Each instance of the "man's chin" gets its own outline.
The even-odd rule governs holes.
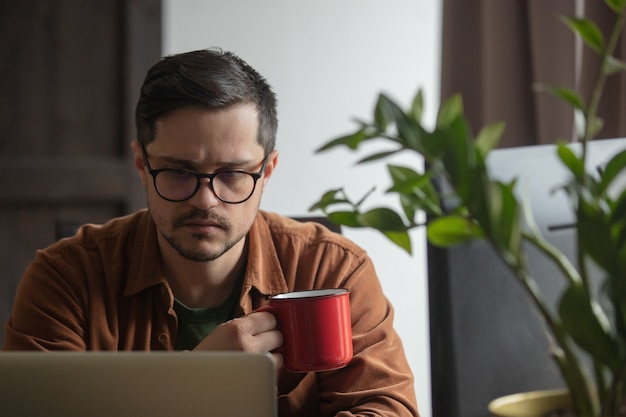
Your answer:
[[[230,250],[240,242],[244,241],[246,234],[243,234],[234,238],[229,238],[229,236],[221,236],[217,237],[211,234],[175,235],[166,235],[162,233],[162,236],[172,248],[178,252],[180,256],[188,260],[199,262],[209,262],[219,258]]]
[[[187,248],[173,247],[179,254],[179,255],[187,260],[198,262],[209,262],[217,259],[225,253],[225,250],[213,250],[205,249],[201,250],[196,248],[191,249]]]
[[[189,243],[184,243],[180,240],[172,237],[164,236],[165,239],[172,248],[182,257],[187,260],[198,262],[210,262],[222,256],[226,251],[224,245],[220,245],[210,241],[207,237],[194,235],[192,241]]]

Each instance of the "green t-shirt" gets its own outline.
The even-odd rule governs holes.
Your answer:
[[[174,300],[174,309],[178,317],[178,332],[176,337],[175,350],[190,350],[196,347],[198,343],[213,331],[218,325],[231,319],[233,314],[234,308],[240,293],[240,286],[235,286],[235,289],[224,303],[214,308],[192,308],[188,307],[178,300]]]

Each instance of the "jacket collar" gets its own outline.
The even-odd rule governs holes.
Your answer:
[[[129,269],[129,273],[124,294],[126,296],[132,296],[137,294],[152,286],[160,284],[166,284],[167,289],[169,287],[161,269],[161,257],[157,242],[156,227],[148,210],[143,209],[134,216],[135,224],[127,225],[127,227],[134,228],[135,232],[130,231],[129,242],[130,247],[128,250],[131,259]]]
[[[259,211],[248,235],[248,259],[246,275],[244,281],[244,291],[248,290],[253,287],[262,295],[267,296],[282,293],[287,291],[287,285],[276,249],[273,236],[263,211]]]

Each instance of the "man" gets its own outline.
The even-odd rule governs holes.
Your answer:
[[[281,368],[282,357],[274,353],[278,368],[278,403],[281,416],[380,415],[417,416],[412,376],[399,338],[392,328],[393,311],[382,291],[373,266],[364,251],[343,237],[312,223],[300,223],[259,209],[262,192],[277,165],[278,153],[274,148],[277,125],[275,97],[265,79],[236,55],[216,50],[203,50],[165,57],[147,72],[136,110],[137,140],[132,143],[134,166],[146,190],[148,209],[99,225],[84,225],[75,236],[41,250],[25,272],[16,295],[13,313],[6,326],[5,350],[232,350],[269,353],[281,346],[282,336],[271,313],[254,311],[265,303],[268,295],[297,290],[344,287],[351,290],[354,359],[343,369],[314,373],[291,373]]]

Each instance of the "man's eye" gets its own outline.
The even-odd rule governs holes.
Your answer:
[[[172,176],[184,177],[193,176],[190,172],[183,170],[171,170],[170,172]]]
[[[226,179],[232,179],[237,178],[241,176],[241,174],[240,172],[232,171],[224,171],[226,172],[222,172],[219,174],[221,178]]]
[[[166,177],[173,181],[182,181],[189,180],[193,178],[195,178],[194,174],[189,171],[176,169],[169,169],[165,171],[163,171],[163,172]]]

